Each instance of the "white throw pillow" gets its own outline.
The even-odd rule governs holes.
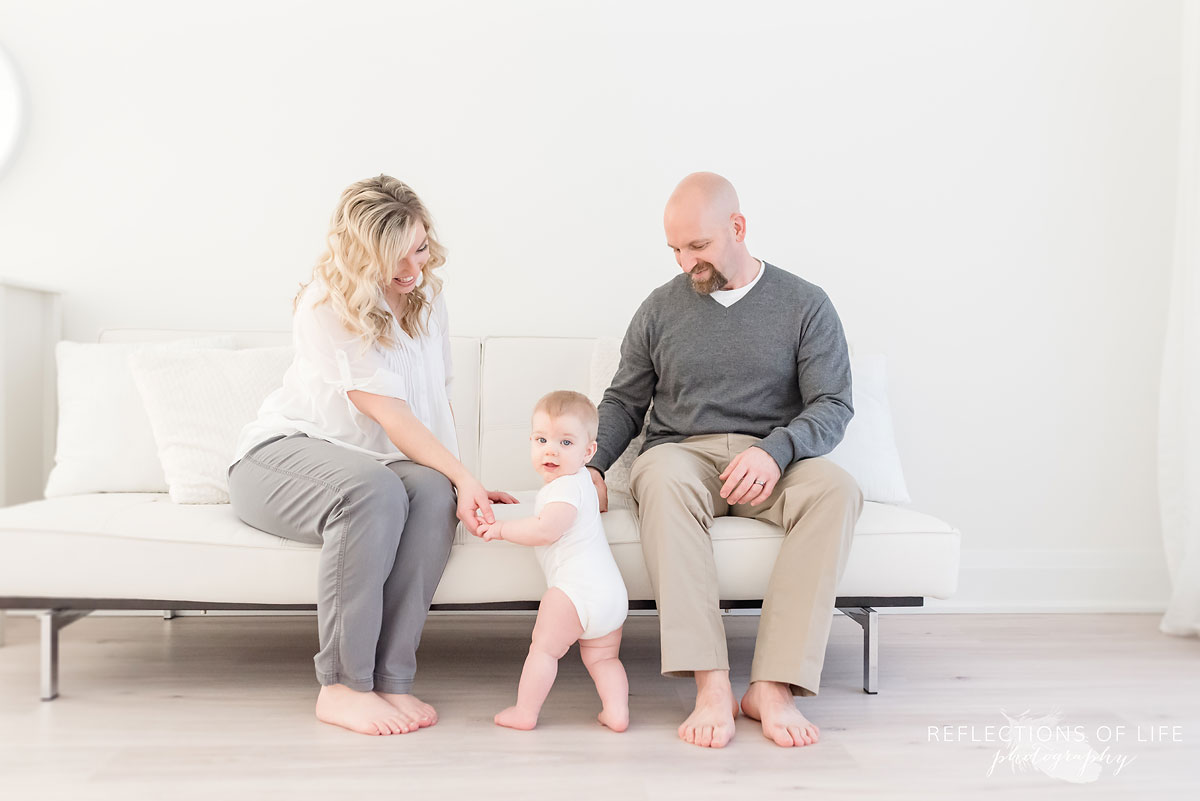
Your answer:
[[[825,457],[851,473],[858,482],[866,500],[900,505],[910,501],[895,439],[886,382],[886,357],[880,353],[851,357],[854,414],[840,443]]]
[[[865,500],[894,504],[910,502],[895,441],[886,389],[886,361],[883,355],[851,356],[854,416],[848,425],[842,442],[826,457],[853,475],[863,491]],[[589,397],[598,404],[616,372],[620,358],[620,339],[602,338],[595,343],[591,364]],[[629,472],[645,438],[644,428],[606,473],[606,482],[611,490],[629,493]]]
[[[210,504],[229,502],[227,472],[241,429],[255,418],[266,396],[282,385],[284,374],[292,362],[293,350],[290,346],[235,350],[202,350],[136,353],[129,358],[130,367],[145,404],[172,500],[177,503]]]
[[[55,464],[49,475],[45,491],[46,498],[101,492],[167,492],[167,486],[151,427],[127,362],[131,354],[143,351],[168,351],[189,348],[234,348],[234,336],[215,336],[154,343],[82,343],[63,341],[56,344],[58,413]]]

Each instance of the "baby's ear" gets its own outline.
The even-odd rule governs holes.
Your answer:
[[[598,448],[598,442],[594,439],[589,445],[585,457],[585,463],[591,460]]]

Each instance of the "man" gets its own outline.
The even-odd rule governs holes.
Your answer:
[[[746,223],[732,184],[712,172],[688,175],[671,194],[664,215],[665,234],[683,274],[654,290],[637,310],[622,342],[620,366],[599,407],[598,450],[589,465],[604,509],[608,492],[602,476],[641,428],[651,402],[646,441],[631,470],[630,490],[638,506],[642,546],[659,610],[663,675],[694,676],[698,688],[695,709],[678,730],[683,740],[704,747],[724,747],[733,736],[737,711],[761,722],[764,735],[782,747],[816,743],[819,732],[798,710],[792,697],[816,695],[833,613],[836,585],[841,576],[864,499],[851,475],[821,456],[837,446],[853,413],[848,349],[839,317],[822,288],[751,256],[745,243]],[[733,696],[709,526],[721,514],[754,518],[780,525],[786,533],[765,594],[748,689],[739,703]]]

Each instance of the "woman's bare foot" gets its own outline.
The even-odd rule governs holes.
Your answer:
[[[627,706],[622,709],[609,710],[608,708],[603,709],[597,718],[601,724],[616,732],[623,732],[628,728],[629,722],[629,711]]]
[[[801,746],[815,744],[819,738],[819,730],[796,708],[789,685],[773,682],[759,681],[751,683],[741,702],[741,710],[748,716],[761,722],[764,736],[783,747]]]
[[[374,692],[359,692],[340,684],[322,686],[316,704],[316,716],[321,721],[367,735],[385,735],[407,733],[418,728],[417,724],[404,716],[394,707]]]
[[[494,721],[497,725],[520,730],[531,730],[535,728],[538,718],[538,714],[528,712],[512,706],[494,715]]]
[[[735,732],[734,720],[739,708],[728,679],[728,671],[696,671],[697,693],[696,704],[693,712],[678,729],[678,736],[686,742],[704,747],[721,748],[728,744]]]
[[[422,728],[434,725],[438,720],[437,712],[433,707],[410,694],[402,694],[378,692],[377,694],[401,713],[402,718],[414,722],[417,726]]]

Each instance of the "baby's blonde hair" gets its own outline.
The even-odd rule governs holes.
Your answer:
[[[386,301],[384,288],[389,284],[395,266],[415,244],[417,222],[424,226],[429,242],[429,257],[422,270],[422,283],[411,291],[398,321],[401,329],[412,338],[425,332],[432,301],[441,290],[442,280],[433,272],[445,262],[445,252],[437,239],[430,214],[414,191],[402,181],[385,174],[354,183],[345,189],[332,216],[326,239],[326,249],[313,270],[313,278],[322,278],[331,292],[322,302],[330,302],[343,324],[362,339],[365,347],[376,343],[392,348],[396,344],[390,333],[391,311]],[[302,286],[294,301],[295,307],[307,285]]]
[[[559,417],[565,414],[575,415],[584,424],[590,442],[596,440],[598,431],[598,412],[595,406],[588,397],[578,392],[567,390],[552,391],[539,399],[534,408],[533,413],[544,412],[552,418]]]

